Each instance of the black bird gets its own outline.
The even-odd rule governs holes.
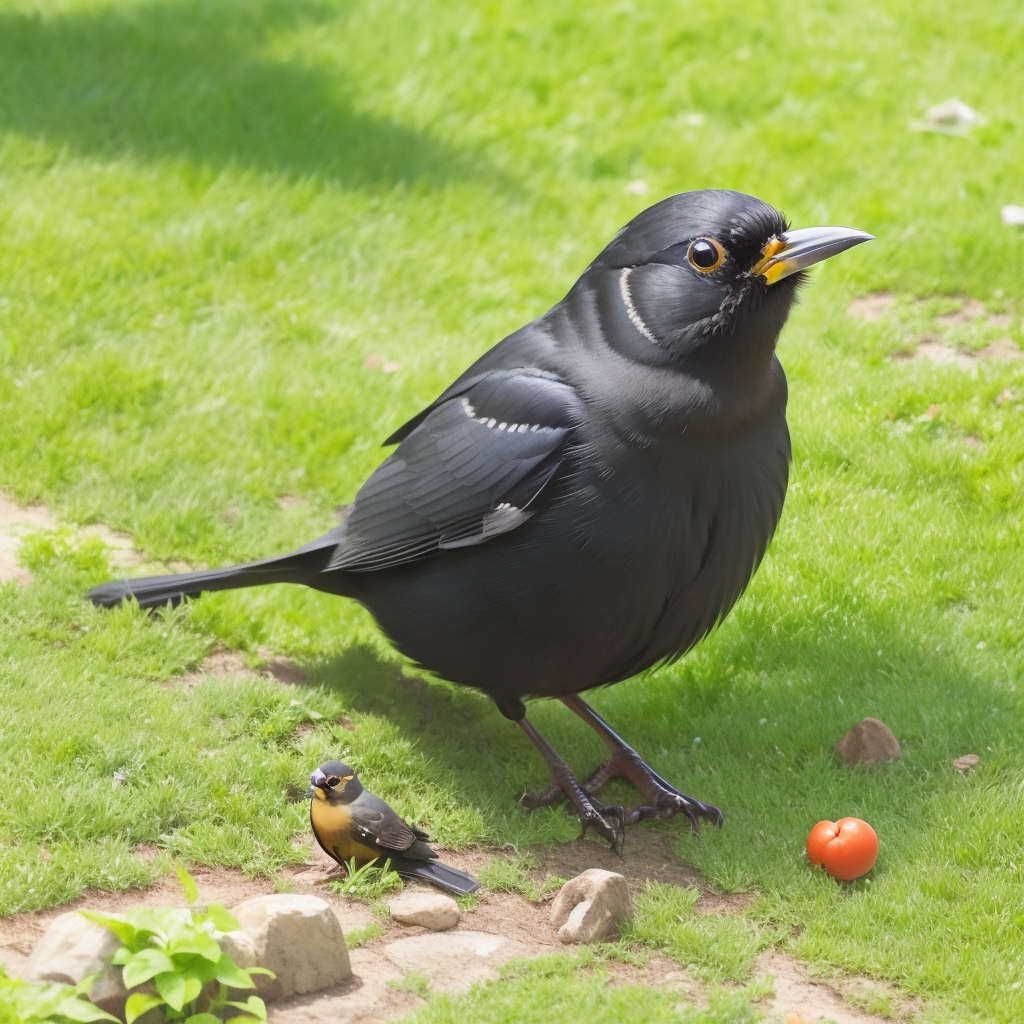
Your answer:
[[[873,237],[851,228],[790,229],[778,211],[752,196],[712,189],[673,196],[642,212],[614,237],[559,304],[488,351],[432,403],[387,439],[398,447],[362,486],[344,523],[293,553],[259,562],[202,572],[111,582],[89,592],[93,602],[108,607],[130,597],[151,608],[208,591],[286,582],[353,598],[367,607],[398,650],[443,678],[482,690],[526,733],[550,768],[551,786],[524,801],[531,807],[569,799],[583,822],[617,846],[624,822],[684,812],[695,829],[702,818],[721,824],[720,809],[680,793],[656,774],[577,694],[681,656],[729,612],[759,564],[781,516],[790,462],[786,379],[774,350],[806,267]],[[599,734],[611,756],[583,785],[526,717],[525,698],[557,697]],[[594,795],[613,777],[626,777],[646,801],[631,813],[601,804]]]
[[[310,816],[312,829],[317,842],[328,855],[345,867],[353,860],[358,867],[377,861],[390,861],[391,866],[401,877],[425,881],[459,895],[473,893],[480,885],[476,879],[437,860],[437,854],[427,843],[427,834],[405,822],[387,803],[364,788],[352,768],[340,761],[328,761],[310,775],[312,794]]]

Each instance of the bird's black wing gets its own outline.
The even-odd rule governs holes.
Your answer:
[[[360,809],[358,813],[353,810],[353,823],[361,840],[371,846],[375,845],[385,849],[403,852],[409,849],[417,839],[415,831],[392,811],[384,811],[372,809]]]
[[[512,371],[523,372],[522,367],[544,367],[555,347],[554,340],[543,325],[546,318],[542,317],[511,334],[487,351],[458,377],[436,400],[401,426],[382,443],[386,447],[401,442],[436,409],[451,399],[462,395],[496,371]]]
[[[433,409],[359,490],[327,570],[374,571],[413,561],[436,552],[478,544],[519,527],[534,514],[533,503],[560,467],[566,443],[584,416],[583,405],[573,389],[553,375],[538,370],[522,369],[487,372],[461,392]]]

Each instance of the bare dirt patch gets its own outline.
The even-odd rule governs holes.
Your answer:
[[[923,335],[911,350],[902,350],[893,354],[892,359],[899,362],[927,360],[937,365],[954,365],[962,369],[969,370],[978,366],[980,362],[990,360],[1008,362],[1024,359],[1024,353],[1009,339],[1000,339],[979,350],[950,346],[934,335]]]
[[[17,562],[17,552],[22,536],[28,532],[57,529],[58,524],[54,516],[45,508],[39,505],[20,507],[0,491],[0,584],[12,580],[24,585],[31,582],[31,574]]]
[[[20,506],[0,491],[0,583],[14,580],[24,585],[31,582],[31,574],[17,562],[17,550],[25,534],[37,531],[55,531],[62,525],[51,511],[40,505]],[[98,537],[109,550],[111,562],[116,569],[124,569],[141,565],[146,562],[145,557],[135,550],[131,538],[102,524],[92,524],[73,528],[77,537]]]
[[[896,296],[887,292],[879,292],[857,297],[852,300],[847,309],[847,314],[852,317],[863,319],[869,322],[879,322],[896,302]]]
[[[892,353],[892,360],[902,362],[926,360],[938,365],[951,365],[970,371],[987,360],[1008,362],[1024,359],[1024,353],[1011,337],[1015,316],[1013,311],[992,312],[978,299],[961,296],[921,298],[901,298],[887,291],[856,297],[846,309],[849,316],[871,322],[888,321],[898,336],[902,336],[904,347]]]
[[[758,959],[754,974],[760,977],[771,975],[774,981],[774,995],[762,1001],[761,1006],[774,1015],[768,1019],[785,1021],[789,1024],[816,1024],[823,1019],[838,1024],[881,1024],[894,1018],[873,1013],[852,1004],[851,998],[862,1005],[880,1001],[897,1012],[897,1020],[917,1009],[910,1003],[894,998],[894,991],[883,983],[864,978],[837,980],[827,980],[810,975],[803,965],[791,957],[772,951],[764,954]]]
[[[163,688],[192,690],[209,679],[230,677],[274,679],[284,685],[300,685],[305,682],[306,674],[300,666],[286,658],[275,655],[266,648],[260,647],[257,651],[258,656],[264,660],[256,667],[251,666],[245,653],[234,649],[218,648],[205,658],[197,667],[186,673],[171,678],[160,684]]]

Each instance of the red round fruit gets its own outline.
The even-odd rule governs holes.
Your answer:
[[[814,826],[808,838],[806,849],[808,857],[812,863],[822,866],[833,877],[847,882],[861,877],[871,870],[877,859],[879,848],[877,834],[869,824],[858,818],[848,817],[835,822],[823,821]]]

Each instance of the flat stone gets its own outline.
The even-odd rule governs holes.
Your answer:
[[[257,994],[268,1002],[297,994],[317,992],[339,984],[352,976],[348,951],[338,919],[327,902],[315,896],[292,894],[274,894],[252,898],[235,907],[232,912],[254,945],[256,965],[274,972],[275,978],[258,975],[254,978]]]
[[[980,757],[975,754],[965,754],[952,762],[954,768],[961,773],[968,774],[975,768],[980,761]]]
[[[449,896],[439,893],[410,890],[402,893],[389,901],[388,906],[391,917],[401,924],[422,926],[432,931],[444,931],[456,927],[461,919],[461,912],[456,901]]]
[[[430,979],[430,990],[435,993],[458,994],[466,992],[477,982],[495,980],[498,976],[497,968],[510,960],[528,955],[529,951],[524,945],[500,935],[468,930],[459,930],[450,932],[422,934],[396,940],[383,948],[383,954],[403,975],[413,973],[425,975]]]
[[[632,904],[626,879],[619,873],[593,868],[566,882],[553,902],[550,919],[562,943],[585,943],[603,941],[618,938],[621,923],[633,917]]]
[[[835,744],[834,751],[841,756],[846,763],[852,766],[861,763],[869,765],[876,765],[901,758],[902,753],[899,743],[894,735],[886,725],[876,718],[868,717],[861,721]]]

